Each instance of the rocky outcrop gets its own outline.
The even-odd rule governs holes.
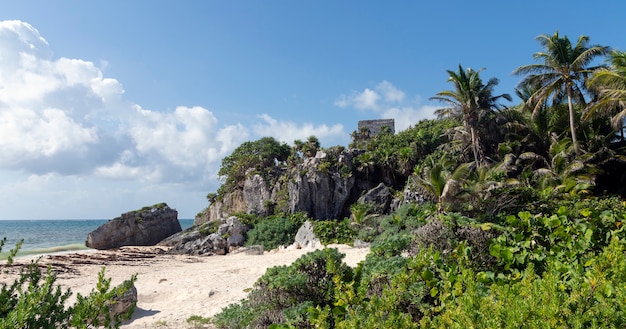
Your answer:
[[[129,319],[136,306],[138,299],[138,293],[136,288],[134,284],[133,284],[120,296],[115,295],[109,303],[108,301],[109,311],[111,317],[120,316],[124,319],[126,314]]]
[[[354,192],[355,178],[353,175],[344,175],[338,170],[328,170],[321,164],[334,161],[326,158],[329,156],[323,151],[318,151],[315,157],[310,158],[306,158],[304,162],[296,168],[294,176],[289,182],[288,186],[289,206],[290,213],[305,212],[313,219],[330,219],[341,218],[348,213],[348,202]],[[341,154],[333,165],[338,168],[342,166],[351,167],[351,158],[350,153],[345,152]]]
[[[103,250],[127,246],[148,246],[155,245],[162,240],[182,230],[179,222],[177,218],[178,212],[163,203],[125,213],[120,216],[109,221],[88,234],[86,244],[87,247]]]
[[[184,231],[174,235],[160,242],[159,245],[171,247],[168,253],[177,254],[200,255],[223,255],[243,245],[245,241],[246,228],[234,215],[228,218],[218,221],[209,222],[194,226]]]
[[[244,194],[242,190],[235,190],[226,194],[223,199],[212,203],[200,214],[194,219],[194,225],[199,225],[203,223],[211,222],[226,218],[235,213],[247,211],[247,206],[244,200]]]
[[[294,240],[294,244],[296,248],[314,248],[321,245],[319,238],[315,235],[313,225],[310,221],[306,221],[300,228],[297,233]]]
[[[360,203],[368,204],[368,208],[370,211],[370,213],[380,214],[384,214],[389,212],[392,201],[392,195],[390,189],[381,182],[379,185],[368,191],[362,196],[358,200],[359,204]]]
[[[262,215],[266,215],[268,211],[267,207],[268,203],[271,203],[271,194],[264,179],[260,175],[256,174],[254,175],[249,175],[244,182],[243,191],[243,198],[246,205],[246,210],[248,214]]]
[[[268,184],[261,175],[248,172],[245,179],[238,188],[225,194],[221,200],[216,200],[202,213],[195,220],[194,225],[217,221],[239,212],[264,216],[273,213],[274,208],[279,211],[291,213],[306,212],[310,218],[322,220],[343,218],[349,216],[350,212],[349,207],[365,192],[379,185],[382,193],[389,190],[384,185],[380,185],[380,177],[374,174],[368,175],[363,174],[359,175],[353,164],[355,158],[364,151],[357,149],[318,151],[314,157],[304,157],[301,162],[282,174],[279,179],[274,179],[272,184]],[[391,200],[385,196],[382,212],[389,212]]]

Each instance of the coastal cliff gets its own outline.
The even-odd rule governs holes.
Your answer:
[[[319,150],[312,156],[302,158],[300,162],[289,168],[282,169],[277,177],[270,179],[274,184],[270,186],[262,175],[248,170],[244,181],[237,185],[238,187],[227,192],[219,199],[214,200],[208,207],[195,218],[194,225],[220,220],[237,213],[244,213],[265,216],[278,211],[291,214],[305,212],[310,218],[318,220],[339,219],[350,215],[350,206],[373,189],[380,189],[384,187],[389,199],[391,195],[381,175],[369,174],[355,165],[357,156],[365,151],[357,149],[331,149],[329,150]],[[390,211],[391,200],[384,199],[384,205],[378,205],[372,209],[381,209],[380,214]],[[402,177],[400,182],[387,179],[386,183],[402,186],[406,178]],[[365,202],[378,202],[375,198],[366,199]]]

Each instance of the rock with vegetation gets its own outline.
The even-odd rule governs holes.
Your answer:
[[[171,208],[166,203],[160,203],[137,210],[125,213],[120,216],[109,221],[88,234],[86,244],[87,247],[101,250],[110,249],[126,246],[150,246],[155,245],[164,239],[182,230],[179,222],[177,218],[178,214],[176,210]]]
[[[359,203],[363,203],[368,204],[371,211],[371,213],[382,214],[387,213],[390,209],[392,198],[391,192],[389,188],[382,183],[379,184],[379,185],[372,189],[368,191],[362,196],[358,200]]]
[[[138,299],[138,293],[133,281],[129,283],[124,283],[128,285],[128,286],[123,293],[115,294],[112,298],[107,304],[109,308],[110,317],[114,318],[117,316],[123,316],[126,314],[132,314],[136,306]]]
[[[355,180],[354,176],[350,175],[342,175],[340,171],[335,169],[343,165],[350,166],[350,158],[341,153],[339,159],[335,159],[325,152],[319,151],[315,157],[305,159],[303,163],[296,168],[294,177],[290,181],[288,185],[289,205],[289,210],[291,213],[304,212],[314,219],[326,219],[339,218],[348,213],[347,205],[353,191]]]
[[[175,254],[202,255],[223,255],[230,252],[234,249],[242,246],[245,240],[246,227],[241,223],[237,217],[233,216],[219,221],[209,222],[194,226],[184,231],[174,235],[160,242],[159,245],[171,247],[169,252]]]

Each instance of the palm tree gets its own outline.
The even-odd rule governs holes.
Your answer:
[[[611,126],[616,130],[621,130],[623,139],[624,118],[626,117],[626,52],[614,51],[610,53],[609,61],[611,65],[609,68],[602,68],[594,72],[588,81],[588,87],[597,92],[599,99],[589,106],[582,119],[587,119],[593,115],[599,113],[609,113],[613,115],[611,119]]]
[[[479,131],[479,124],[480,120],[485,114],[501,107],[497,102],[500,97],[512,101],[511,95],[506,94],[493,96],[494,87],[499,83],[498,79],[494,78],[489,79],[488,83],[484,85],[479,75],[483,68],[477,71],[470,68],[464,70],[460,64],[457,71],[446,70],[449,75],[448,82],[452,82],[455,86],[455,90],[445,90],[436,94],[431,100],[436,100],[448,105],[450,107],[439,109],[435,112],[440,117],[461,117],[466,131],[470,136],[472,150],[475,164],[480,167],[485,162],[485,158],[480,140]]]
[[[541,62],[520,67],[512,73],[519,75],[526,75],[519,84],[523,85],[538,86],[537,91],[529,98],[527,102],[534,105],[533,115],[547,102],[551,99],[554,105],[559,104],[566,96],[569,111],[570,131],[573,145],[575,152],[580,152],[576,135],[576,124],[574,112],[574,99],[585,106],[585,81],[589,74],[598,67],[588,67],[597,57],[606,55],[609,51],[608,47],[596,45],[588,46],[589,37],[581,36],[573,47],[567,36],[560,37],[557,30],[552,36],[546,35],[538,35],[537,40],[544,49],[534,54],[534,59]]]
[[[463,163],[459,165],[448,154],[444,153],[439,157],[434,156],[429,157],[430,163],[422,168],[416,167],[414,173],[412,184],[420,193],[425,198],[438,204],[439,211],[443,211],[447,207],[457,202],[462,190],[462,186],[465,179],[471,171],[470,163]]]

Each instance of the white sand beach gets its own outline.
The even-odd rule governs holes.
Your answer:
[[[58,273],[57,282],[75,293],[88,294],[95,286],[100,268],[106,266],[106,277],[112,278],[112,285],[117,285],[137,273],[137,280],[135,284],[138,291],[138,304],[132,319],[124,323],[121,328],[131,329],[148,328],[188,328],[187,319],[193,315],[211,317],[227,305],[237,302],[246,297],[248,289],[268,268],[279,265],[287,265],[314,249],[301,249],[289,248],[266,252],[262,255],[248,255],[244,253],[235,253],[223,256],[193,256],[167,255],[161,247],[125,247],[117,250],[81,252],[58,255],[49,255],[41,259],[42,264],[50,264]],[[351,266],[356,266],[370,251],[366,248],[354,248],[344,245],[330,245],[346,255],[344,261]],[[2,275],[0,280],[8,279],[12,276]],[[17,262],[27,262],[23,259]]]

